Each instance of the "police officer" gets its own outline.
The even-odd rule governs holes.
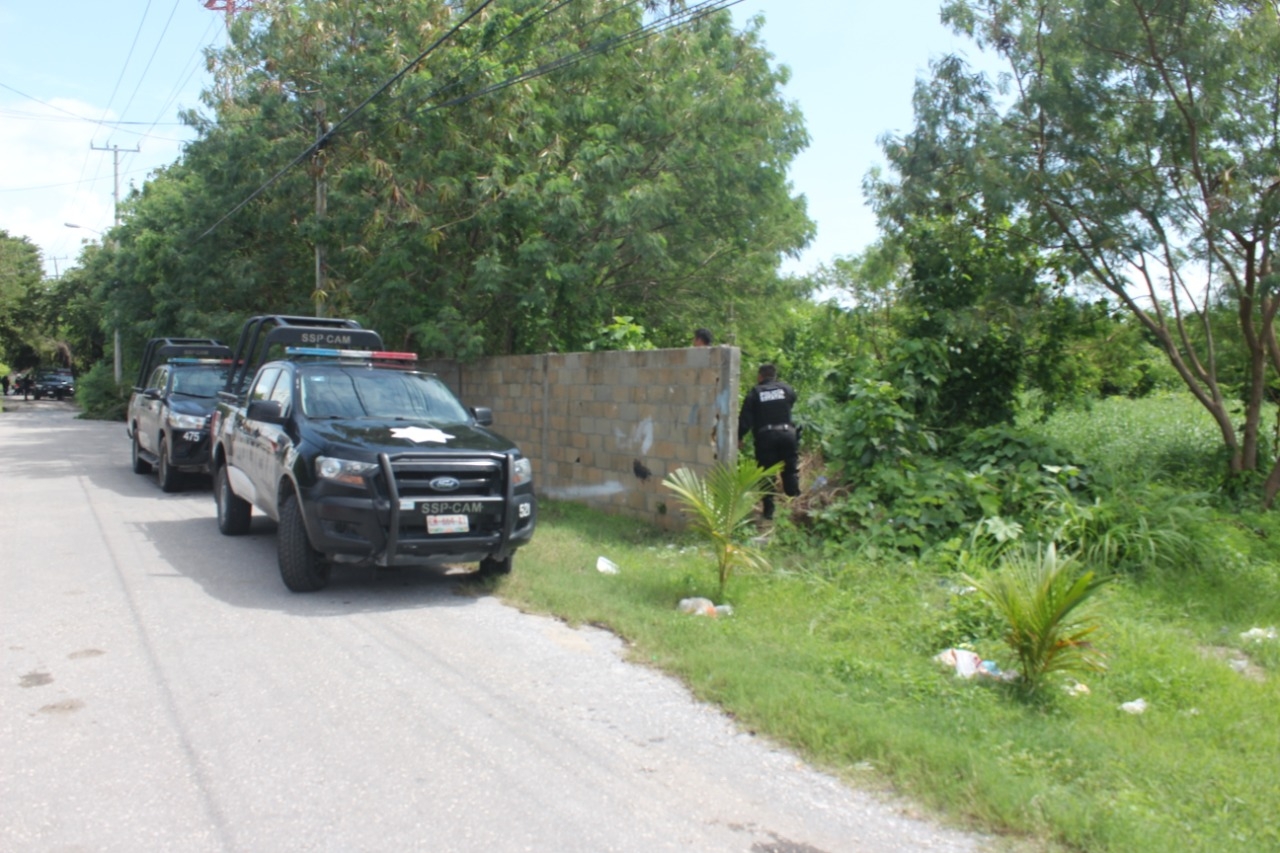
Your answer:
[[[753,435],[756,462],[764,469],[783,462],[782,478],[784,494],[794,497],[799,494],[798,471],[798,434],[791,418],[792,408],[797,398],[795,391],[787,384],[777,379],[776,365],[764,364],[758,368],[757,383],[744,398],[739,417],[738,430],[739,446],[748,433]],[[763,499],[763,519],[772,520],[774,512],[774,489],[772,484]]]

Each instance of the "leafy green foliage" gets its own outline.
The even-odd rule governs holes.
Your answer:
[[[0,359],[10,362],[15,369],[25,369],[39,364],[40,356],[38,350],[46,329],[42,308],[43,296],[39,249],[29,239],[10,236],[8,232],[0,230]]]
[[[762,315],[759,306],[796,291],[775,276],[778,259],[804,246],[813,228],[786,182],[787,165],[807,142],[798,110],[781,96],[786,72],[772,68],[755,24],[736,32],[726,11],[509,86],[504,82],[592,45],[605,44],[643,24],[646,5],[613,0],[559,5],[554,12],[531,0],[491,5],[328,140],[324,147],[214,229],[210,228],[460,19],[458,4],[445,0],[342,2],[265,0],[235,21],[229,46],[212,57],[217,83],[204,95],[208,114],[189,116],[200,132],[180,163],[158,175],[127,203],[116,262],[98,278],[110,313],[130,322],[128,351],[155,333],[234,335],[228,324],[260,311],[351,316],[380,331],[390,347],[448,356],[581,350],[615,317],[630,316],[652,342],[683,346],[696,325],[719,326],[724,315]],[[327,209],[317,212],[316,183],[324,181]],[[315,281],[316,249],[322,252],[326,281]]]
[[[767,570],[770,566],[764,553],[746,541],[754,531],[749,517],[781,469],[780,463],[764,470],[754,462],[742,459],[735,468],[719,463],[712,467],[704,479],[688,468],[677,469],[664,480],[663,485],[674,493],[685,509],[689,520],[690,529],[707,540],[716,558],[719,590],[722,595],[732,572],[739,567]]]
[[[1042,688],[1053,674],[1084,674],[1105,670],[1105,665],[1089,640],[1099,626],[1085,606],[1106,581],[1089,571],[1078,573],[1072,559],[1059,556],[1053,544],[1033,551],[1023,550],[1006,553],[998,567],[985,577],[968,579],[1002,616],[1006,624],[1004,639],[1017,662],[1020,685],[1026,693],[1033,694]]]
[[[87,372],[78,377],[76,388],[76,400],[85,417],[96,419],[125,421],[128,407],[128,393],[125,386],[117,384],[114,380],[112,363],[103,361],[97,363]]]
[[[645,327],[634,322],[631,316],[615,316],[612,323],[602,327],[597,338],[587,343],[585,347],[586,351],[611,351],[615,350],[632,351],[653,349],[654,345],[647,339]]]
[[[884,148],[900,180],[877,187],[883,211],[926,210],[931,200],[964,199],[961,210],[1008,216],[1013,239],[1050,259],[1066,281],[1106,288],[1112,303],[1128,312],[1213,419],[1226,454],[1228,473],[1260,491],[1267,505],[1280,493],[1280,458],[1264,446],[1263,406],[1280,370],[1280,351],[1275,347],[1276,285],[1268,262],[1280,237],[1280,210],[1274,192],[1280,152],[1274,141],[1280,113],[1280,35],[1273,6],[1192,0],[1171,6],[1156,2],[1098,3],[1091,0],[949,0],[942,18],[1008,63],[1008,78],[998,84],[952,57],[935,65],[933,78],[917,88],[915,129],[904,138],[889,140]],[[1235,398],[1244,402],[1240,419],[1232,413]]]

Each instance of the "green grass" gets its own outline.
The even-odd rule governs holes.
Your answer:
[[[1109,670],[1085,679],[1090,693],[1073,697],[1056,688],[1039,701],[1024,701],[1002,684],[960,680],[930,659],[953,639],[972,602],[957,590],[958,579],[926,564],[805,553],[776,543],[768,548],[774,571],[736,574],[721,599],[734,605],[734,616],[715,620],[677,613],[677,601],[693,594],[717,599],[716,563],[710,551],[625,519],[606,517],[572,504],[543,503],[538,534],[497,589],[508,601],[570,621],[607,626],[628,640],[632,657],[681,677],[698,697],[720,704],[748,729],[766,734],[862,786],[890,785],[955,822],[995,833],[1014,846],[1053,850],[1124,851],[1219,851],[1280,849],[1280,643],[1246,643],[1239,634],[1253,627],[1280,626],[1280,525],[1269,515],[1205,517],[1195,535],[1209,538],[1214,560],[1200,567],[1161,568],[1116,580],[1098,593],[1099,646]],[[1078,421],[1055,421],[1049,427],[1122,472],[1133,465],[1122,454],[1140,453],[1148,465],[1179,454],[1208,471],[1215,444],[1189,440],[1164,405],[1119,400],[1114,413],[1089,416],[1102,429],[1090,435]],[[1007,668],[1011,664],[997,639],[983,639],[975,648]],[[1150,707],[1138,717],[1119,711],[1119,704],[1142,697]],[[600,574],[594,567],[601,554],[620,565],[619,575]],[[1251,668],[1243,675],[1229,661],[1246,655]]]

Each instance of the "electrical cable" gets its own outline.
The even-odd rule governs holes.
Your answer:
[[[538,67],[473,92],[444,101],[422,110],[418,115],[424,115],[447,107],[459,105],[475,99],[545,75],[615,49],[691,23],[741,2],[743,0],[706,0],[701,3],[675,14],[643,26],[629,32],[591,45],[575,53],[564,56]]]
[[[415,59],[382,85],[355,108],[344,116],[290,163],[276,173],[200,235],[197,240],[202,239],[218,228],[221,224],[240,210],[277,181],[287,172],[307,158],[324,147],[336,132],[366,107],[379,95],[403,77],[431,53],[491,4],[495,0],[484,0],[479,6],[437,39]]]
[[[476,91],[455,97],[422,110],[418,115],[424,115],[449,106],[455,106],[553,72],[617,48],[681,26],[685,26],[742,2],[742,0],[704,0],[693,5],[615,37],[598,42],[583,49]],[[195,239],[200,240],[212,233],[224,222],[260,195],[290,170],[317,151],[322,150],[340,129],[347,124],[375,98],[402,78],[436,48],[494,0],[486,0],[477,8],[356,107],[345,115],[302,152]],[[457,85],[459,81],[452,81],[429,95],[433,97]],[[504,36],[500,43],[524,26],[524,21],[521,26]],[[563,7],[570,0],[565,0],[550,11]]]
[[[23,187],[0,187],[0,193],[21,192],[35,191],[76,186],[96,183],[107,178],[100,178],[86,179],[68,182],[46,185]],[[122,172],[121,176],[144,174],[150,171],[150,169],[139,169],[129,172]]]
[[[148,16],[152,0],[147,0],[134,37],[109,98],[102,114],[102,119],[106,118],[110,111],[115,97],[118,92]],[[80,176],[82,179],[93,150],[91,143],[91,149],[87,154],[81,170]],[[101,168],[101,159],[94,175],[96,181]]]

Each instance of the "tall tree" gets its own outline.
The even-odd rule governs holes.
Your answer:
[[[0,359],[8,362],[20,370],[38,364],[37,346],[44,333],[42,289],[43,276],[39,248],[26,237],[11,236],[7,231],[0,230]]]
[[[629,41],[654,13],[623,0],[517,1],[489,5],[346,123],[353,110],[469,13],[450,0],[265,1],[233,27],[231,46],[214,57],[216,83],[206,95],[212,118],[193,117],[202,132],[182,160],[131,201],[120,241],[118,301],[149,299],[155,316],[212,323],[249,310],[308,311],[311,307],[364,319],[396,346],[452,355],[576,349],[614,316],[631,316],[651,330],[716,325],[730,301],[742,306],[793,292],[775,276],[779,258],[804,246],[813,227],[785,180],[787,165],[807,141],[798,111],[780,96],[786,73],[771,66],[755,25],[736,33],[727,12]],[[322,136],[325,143],[207,234],[219,219]],[[316,246],[326,278],[316,284]],[[532,73],[578,55],[547,75]]]
[[[1280,467],[1261,457],[1261,412],[1269,373],[1280,369],[1274,322],[1279,303],[1273,257],[1280,214],[1280,29],[1274,2],[1203,0],[950,0],[943,18],[1008,64],[1001,89],[955,60],[939,63],[931,84],[938,109],[926,115],[911,138],[889,152],[902,185],[936,186],[939,173],[964,173],[966,190],[1026,215],[1018,219],[1022,235],[1048,249],[1061,250],[1078,280],[1100,285],[1155,338],[1186,385],[1217,422],[1230,458],[1230,473],[1267,472],[1263,493],[1268,505],[1280,489]],[[1208,317],[1219,301],[1230,303],[1248,355],[1243,424],[1235,423],[1233,394],[1219,373],[1217,332]]]

